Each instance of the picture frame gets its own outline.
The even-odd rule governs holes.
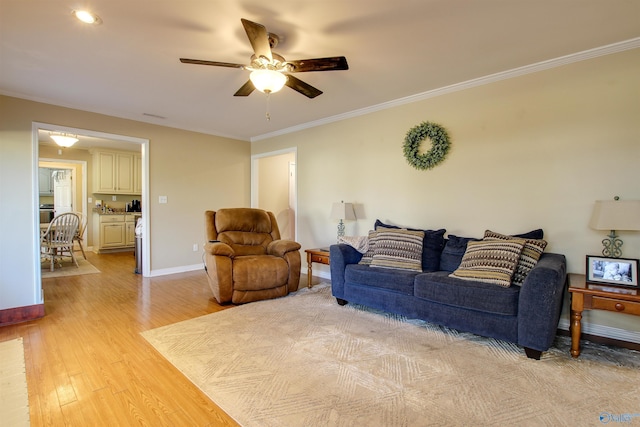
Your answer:
[[[633,287],[638,287],[638,269],[639,259],[615,258],[610,258],[598,256],[586,255],[586,283],[605,283],[613,285]]]

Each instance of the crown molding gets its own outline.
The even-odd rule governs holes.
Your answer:
[[[583,51],[509,70],[492,74],[401,98],[372,106],[317,120],[265,134],[259,135],[251,138],[251,142],[255,142],[339,121],[369,114],[375,112],[429,99],[447,94],[464,90],[550,69],[599,57],[634,49],[640,48],[640,37],[635,38]]]

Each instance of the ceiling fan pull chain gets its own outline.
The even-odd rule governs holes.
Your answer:
[[[266,92],[267,97],[266,102],[266,117],[267,121],[269,121],[271,120],[270,111],[270,91]]]

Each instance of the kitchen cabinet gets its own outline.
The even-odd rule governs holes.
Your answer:
[[[124,152],[99,150],[91,152],[93,157],[93,192],[100,194],[120,194],[141,195],[141,184],[137,185],[136,171],[137,159],[141,155],[131,152]]]
[[[110,250],[130,250],[134,248],[135,242],[135,219],[136,215],[129,213],[124,213],[120,214],[94,214],[93,231],[94,252],[98,253]]]
[[[134,157],[134,194],[142,194],[142,156],[137,153]]]
[[[135,215],[126,215],[125,220],[125,246],[135,246]]]
[[[40,167],[38,171],[39,173],[39,195],[44,196],[53,196],[54,192],[52,175],[53,169]]]

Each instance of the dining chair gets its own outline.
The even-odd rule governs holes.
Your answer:
[[[65,213],[55,217],[49,224],[48,228],[41,238],[41,246],[43,255],[50,258],[50,269],[54,272],[56,259],[60,259],[60,265],[62,265],[62,258],[67,251],[78,268],[78,264],[73,251],[74,238],[78,230],[80,219],[75,213]]]
[[[73,241],[78,243],[83,256],[86,261],[87,257],[83,247],[83,237],[86,229],[87,223],[87,216],[80,212],[73,212],[79,217],[79,222],[78,229],[74,236]]]

